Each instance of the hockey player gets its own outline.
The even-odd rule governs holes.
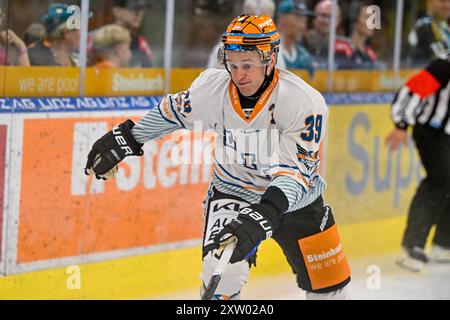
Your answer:
[[[397,260],[397,264],[412,271],[420,271],[429,260],[444,262],[450,262],[450,98],[450,53],[446,53],[442,57],[435,59],[423,70],[407,81],[399,90],[392,104],[392,110],[391,114],[395,127],[386,139],[386,143],[393,150],[406,143],[408,138],[407,127],[413,127],[412,134],[422,163],[426,171],[426,177],[421,182],[412,201],[408,215],[408,219],[402,242],[403,249]],[[427,255],[424,250],[427,238],[433,225],[436,225],[436,232],[434,236],[431,253]]]
[[[326,134],[328,115],[327,106],[321,94],[292,73],[275,68],[280,38],[273,20],[267,16],[241,15],[233,20],[224,34],[218,56],[226,69],[208,69],[195,80],[187,91],[168,95],[135,125],[130,119],[120,124],[96,142],[88,156],[86,172],[93,171],[99,179],[112,176],[117,164],[127,156],[142,155],[142,143],[182,128],[193,129],[194,122],[200,122],[203,129],[214,129],[217,133],[213,178],[205,200],[205,226],[203,239],[202,292],[208,283],[218,260],[217,249],[232,236],[237,237],[237,245],[215,294],[215,299],[239,299],[242,287],[246,283],[250,268],[255,263],[257,246],[266,239],[272,237],[282,249],[297,278],[298,286],[306,291],[306,299],[347,299],[350,271],[340,240],[331,209],[321,198],[326,183],[319,173],[319,147]]]

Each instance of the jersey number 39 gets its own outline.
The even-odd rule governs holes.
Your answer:
[[[306,132],[302,132],[301,134],[301,138],[305,141],[311,142],[313,139],[317,143],[320,141],[322,128],[322,114],[321,116],[320,114],[316,116],[312,115],[306,118],[305,120]]]

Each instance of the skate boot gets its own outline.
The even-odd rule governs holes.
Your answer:
[[[428,262],[428,258],[425,253],[423,249],[418,247],[409,248],[407,247],[403,247],[401,252],[396,261],[397,265],[410,271],[417,272],[421,271],[426,263]]]
[[[434,244],[433,244],[430,251],[429,259],[434,262],[445,263],[450,263],[450,247],[445,247]]]

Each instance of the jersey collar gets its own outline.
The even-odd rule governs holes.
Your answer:
[[[246,117],[244,111],[243,111],[240,103],[238,90],[236,86],[230,78],[229,93],[231,102],[234,110],[246,123],[250,123],[260,112],[263,108],[269,99],[274,89],[278,82],[279,78],[278,70],[275,68],[273,79],[271,83],[261,95],[256,104],[249,118]]]

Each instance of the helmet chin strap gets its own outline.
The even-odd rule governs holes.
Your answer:
[[[269,62],[265,65],[264,76],[264,80],[263,82],[256,92],[259,92],[261,89],[262,88],[267,85],[267,83],[271,81],[273,72],[274,72],[275,68],[275,65],[273,68],[271,73],[269,74],[268,75],[268,70],[270,62]]]
[[[260,88],[264,86],[269,80],[270,82],[271,74],[268,74],[268,67],[270,66],[266,65],[265,70],[265,77],[263,83]]]
[[[268,74],[268,65],[265,66],[265,71],[264,76],[265,74],[264,80],[260,87],[258,89],[255,94],[260,92],[262,88],[263,88],[267,87],[268,83],[273,79],[272,75],[274,71],[274,68],[270,74]]]

